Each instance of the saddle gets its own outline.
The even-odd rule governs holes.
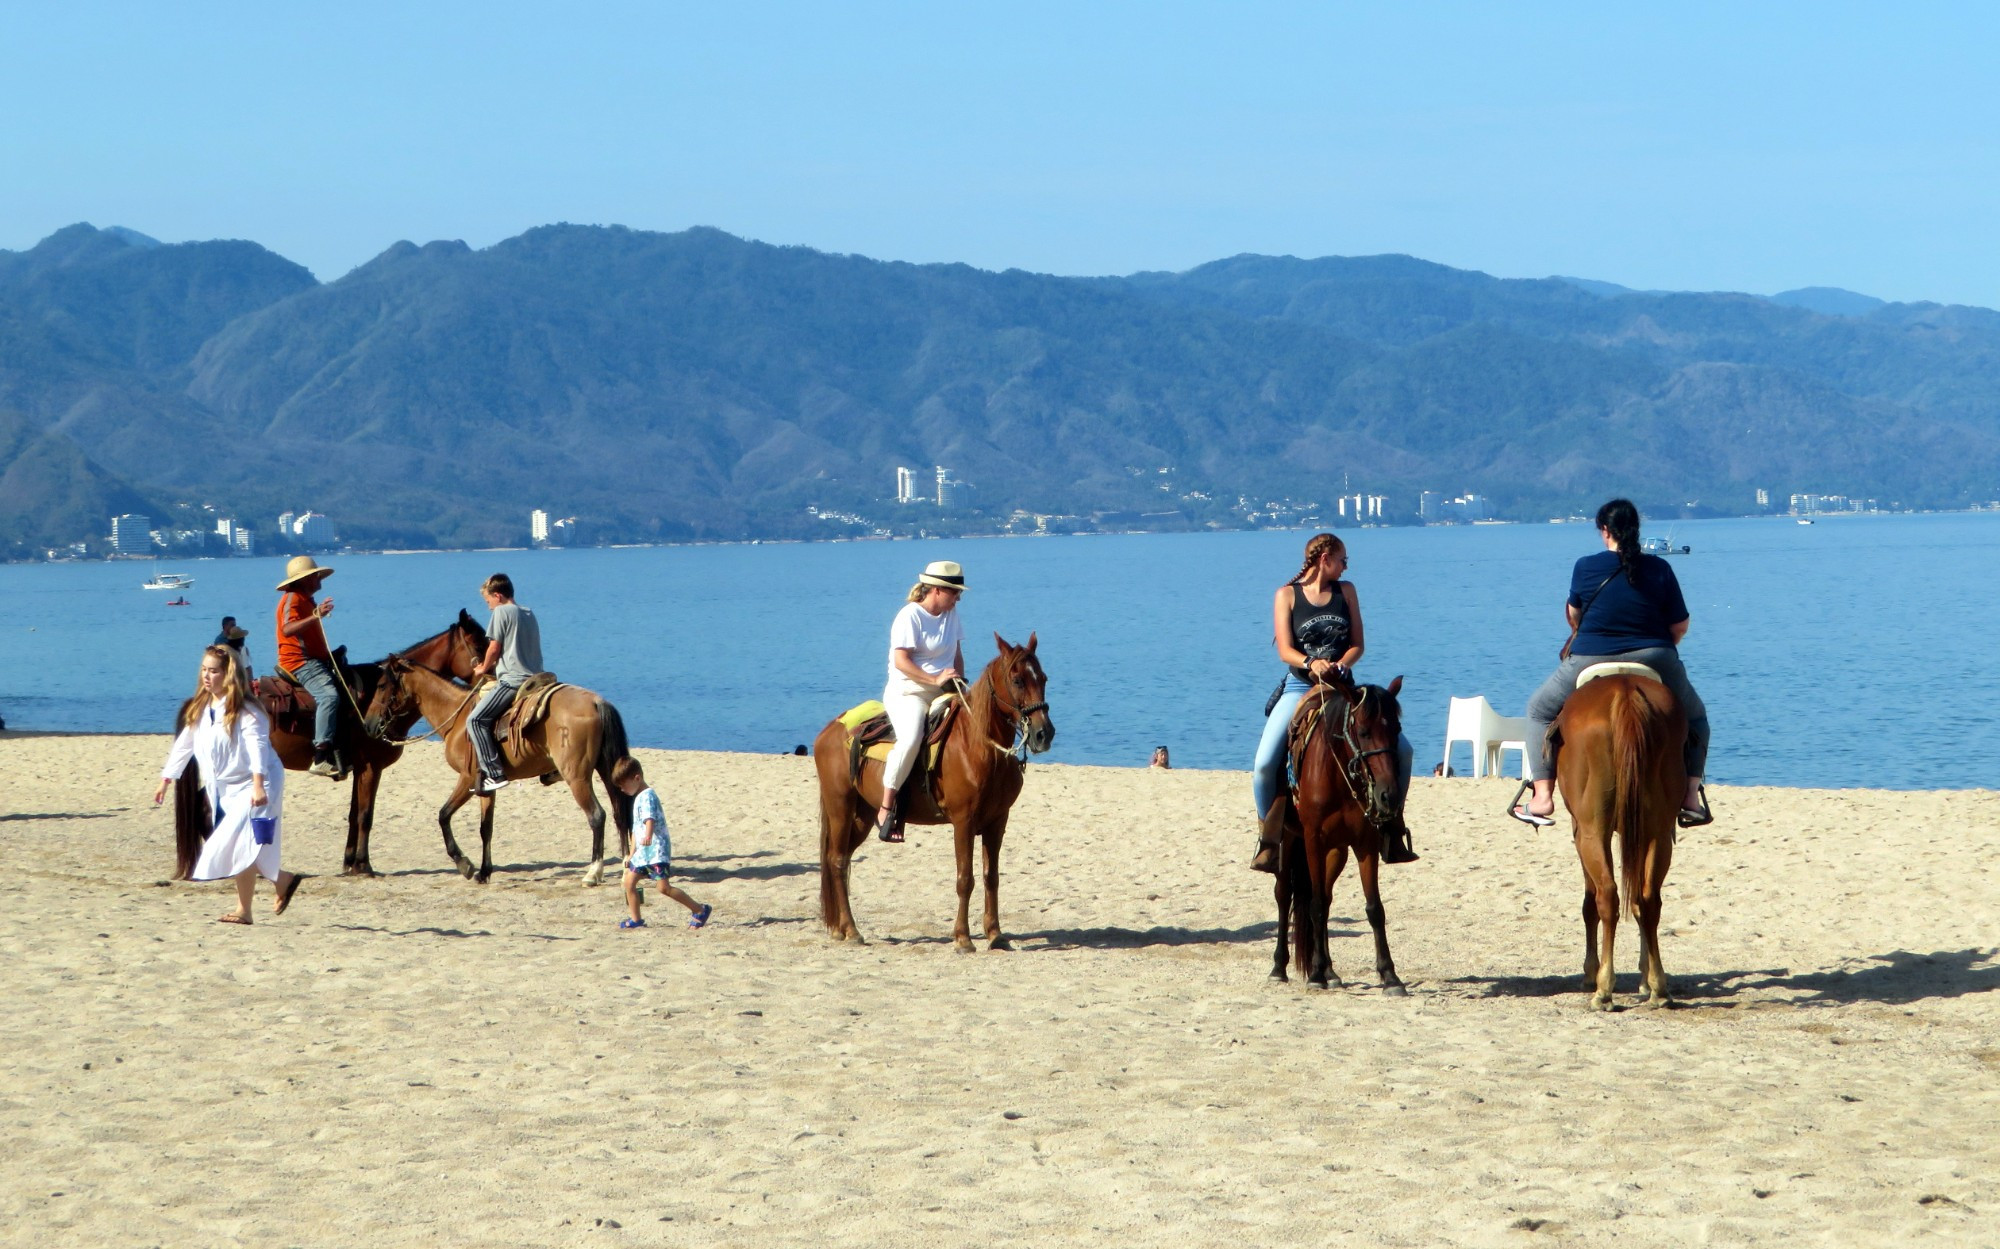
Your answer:
[[[897,739],[883,703],[869,699],[838,717],[848,736],[851,778],[858,783],[862,766],[867,759],[885,762]],[[926,723],[925,746],[912,768],[912,775],[921,779],[923,792],[931,793],[943,746],[956,719],[962,700],[956,693],[948,693],[931,702]],[[906,782],[904,790],[915,788]]]
[[[1608,661],[1589,665],[1581,670],[1576,677],[1574,688],[1578,689],[1595,680],[1605,677],[1626,675],[1640,677],[1664,684],[1658,672],[1645,664],[1622,661]]]
[[[505,716],[495,726],[495,743],[519,741],[546,718],[548,707],[554,695],[566,686],[551,673],[544,672],[531,676],[518,687],[514,700]]]
[[[273,723],[282,725],[287,731],[309,736],[317,703],[309,690],[290,673],[281,668],[274,668],[272,673],[252,680],[252,693],[261,701]],[[355,680],[346,658],[345,644],[333,650],[334,665],[351,689]]]

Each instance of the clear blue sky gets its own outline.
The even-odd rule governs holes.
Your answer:
[[[1579,275],[1644,287],[1759,291],[1823,283],[1886,297],[2000,305],[1999,6],[1988,4],[1039,4],[568,4],[110,5],[72,1],[0,8],[0,248],[22,249],[71,221],[124,225],[168,240],[249,237],[333,279],[399,239],[460,238],[478,248],[557,219],[669,230],[703,223],[753,238],[881,257],[1084,275],[1178,268],[1241,252],[1317,255],[1401,252],[1506,276]]]

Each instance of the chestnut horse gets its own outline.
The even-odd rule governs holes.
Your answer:
[[[383,724],[381,737],[363,732],[360,710],[347,708],[338,722],[336,745],[350,769],[351,787],[343,874],[375,877],[369,853],[375,802],[383,771],[401,757],[403,743],[397,740],[415,724],[416,715]],[[488,645],[485,630],[462,609],[456,622],[448,628],[396,654],[467,678]],[[185,879],[198,857],[212,824],[196,769],[188,769],[175,787],[175,813],[177,861],[175,879]],[[289,771],[306,771],[313,758],[310,713],[305,713],[302,724],[288,724],[285,717],[271,716],[270,740],[282,766]],[[380,664],[367,663],[348,666],[344,672],[354,686],[354,697],[366,704],[379,674]]]
[[[1575,843],[1585,878],[1582,912],[1585,932],[1584,989],[1593,992],[1592,1007],[1613,1010],[1615,936],[1620,894],[1612,870],[1613,831],[1620,833],[1619,856],[1627,903],[1640,927],[1641,1002],[1657,1007],[1670,1004],[1670,990],[1657,947],[1662,887],[1671,863],[1678,809],[1686,783],[1684,756],[1685,716],[1669,689],[1659,681],[1636,675],[1612,675],[1588,681],[1574,691],[1550,731],[1550,748],[1555,755],[1558,787],[1573,821]]]
[[[1387,687],[1354,684],[1342,675],[1307,692],[1296,710],[1288,733],[1295,784],[1277,803],[1284,823],[1275,891],[1278,916],[1272,979],[1286,981],[1288,920],[1292,929],[1292,961],[1312,989],[1343,983],[1332,969],[1327,934],[1331,891],[1351,851],[1355,857],[1375,946],[1377,975],[1385,992],[1401,997],[1406,991],[1396,972],[1386,938],[1386,915],[1379,893],[1378,871],[1383,834],[1401,812],[1395,757],[1400,733],[1400,675]]]
[[[921,758],[907,783],[906,824],[952,824],[957,862],[957,907],[953,942],[960,952],[973,951],[968,922],[975,837],[984,853],[984,933],[991,950],[1009,949],[998,918],[999,856],[1010,812],[1023,784],[1025,752],[1014,754],[1017,741],[1038,754],[1049,749],[1055,734],[1045,698],[1046,677],[1036,656],[1037,638],[1032,632],[1025,646],[1016,647],[994,634],[999,652],[971,688],[945,741],[933,789],[927,793],[920,781]],[[854,775],[847,730],[835,718],[815,738],[813,753],[819,784],[821,840],[821,918],[835,940],[862,941],[849,906],[850,859],[871,830],[882,790],[882,763],[869,758]]]
[[[608,794],[620,842],[621,857],[630,853],[632,799],[613,786],[610,770],[629,750],[622,719],[612,704],[580,686],[563,686],[554,694],[541,721],[515,741],[503,743],[500,751],[508,780],[543,778],[558,772],[589,821],[592,835],[591,862],[583,881],[589,887],[601,883],[604,863],[604,811],[596,798],[590,779],[595,772]],[[484,884],[490,879],[493,794],[479,796],[482,854],[477,868],[461,851],[451,831],[452,816],[472,795],[476,768],[466,727],[474,691],[427,667],[394,656],[385,661],[364,721],[371,729],[419,713],[443,739],[446,760],[456,775],[454,786],[438,814],[446,852],[465,878]]]

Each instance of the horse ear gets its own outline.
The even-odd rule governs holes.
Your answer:
[[[1013,652],[1016,648],[1009,644],[996,630],[993,635],[999,652],[1004,655]]]
[[[1024,649],[1031,655],[1035,652],[1037,645],[1037,633],[1032,630]]]
[[[1387,692],[1391,697],[1395,697],[1399,692],[1402,686],[1403,676],[1399,675],[1387,686]]]

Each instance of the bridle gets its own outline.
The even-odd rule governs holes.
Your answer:
[[[1002,693],[1004,682],[997,679],[991,682],[993,697],[1001,712],[1011,723],[1010,744],[1004,746],[996,741],[991,743],[999,753],[1012,756],[1024,768],[1028,762],[1027,729],[1029,720],[1035,714],[1046,711],[1049,705],[1046,699],[1032,704],[1015,706]],[[1011,676],[1014,667],[1010,662],[1007,672]]]
[[[1374,814],[1378,811],[1389,811],[1391,807],[1381,786],[1367,767],[1368,760],[1376,756],[1390,754],[1394,746],[1388,745],[1365,749],[1356,734],[1358,718],[1368,698],[1367,687],[1355,686],[1355,697],[1349,700],[1338,686],[1324,684],[1320,687],[1327,691],[1313,710],[1301,738],[1301,746],[1309,742],[1325,716],[1327,702],[1339,695],[1344,707],[1336,734],[1331,736],[1347,749],[1345,759],[1335,750],[1335,761],[1353,799],[1372,824],[1387,822]]]

